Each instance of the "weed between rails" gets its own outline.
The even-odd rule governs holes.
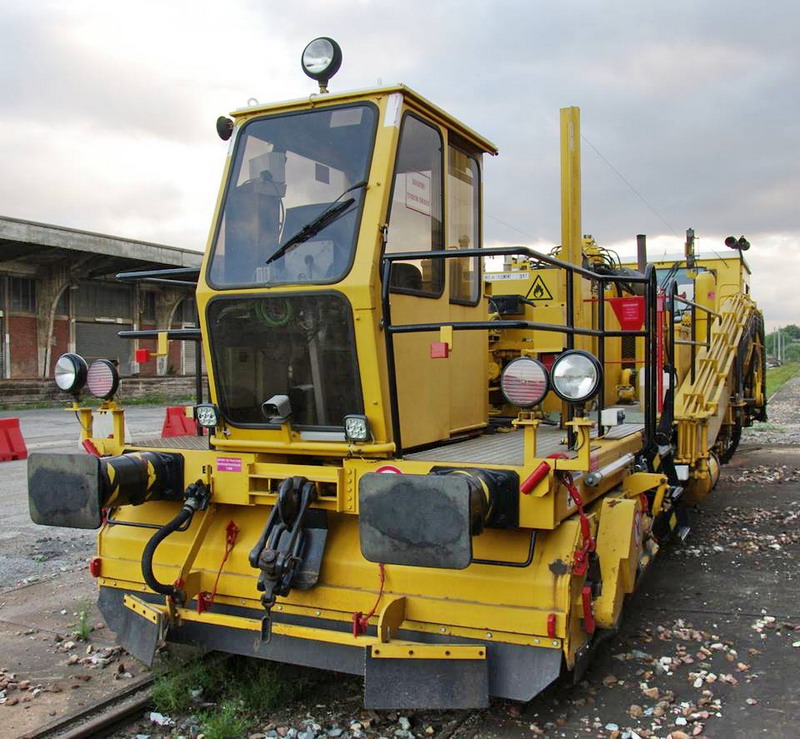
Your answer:
[[[154,682],[152,696],[157,711],[173,717],[194,713],[199,716],[203,731],[207,739],[237,739],[246,734],[247,728],[266,712],[289,703],[299,697],[312,683],[309,671],[286,665],[279,665],[251,658],[232,656],[225,659],[207,658],[176,662]]]

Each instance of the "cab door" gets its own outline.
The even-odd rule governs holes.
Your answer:
[[[480,245],[480,164],[477,156],[449,141],[445,130],[408,111],[402,121],[388,219],[386,253],[419,252],[419,259],[393,263],[391,277],[392,322],[397,325],[486,319],[486,307],[480,293],[480,260],[472,258],[442,260],[426,258],[424,253],[446,249],[473,248]],[[438,332],[400,334],[395,336],[395,365],[403,447],[408,448],[451,438],[453,434],[483,427],[487,419],[487,339],[485,331],[456,331],[448,355],[442,356]]]

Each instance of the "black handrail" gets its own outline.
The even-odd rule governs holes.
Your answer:
[[[387,359],[392,431],[397,455],[402,456],[403,450],[399,414],[394,342],[394,334],[438,331],[441,327],[450,327],[454,330],[506,329],[511,328],[549,331],[565,334],[568,349],[574,348],[574,335],[598,337],[601,363],[605,355],[604,343],[607,338],[628,336],[645,337],[650,359],[645,367],[645,443],[647,449],[655,442],[656,420],[656,405],[655,370],[657,359],[655,332],[657,324],[657,285],[655,268],[648,264],[643,275],[603,275],[522,246],[513,246],[494,249],[466,249],[384,254],[382,262],[382,284],[381,295]],[[561,325],[517,320],[447,322],[393,325],[391,315],[391,269],[394,262],[424,259],[443,259],[496,256],[500,255],[524,255],[539,263],[563,269],[566,275],[566,325]],[[604,317],[606,284],[644,284],[646,309],[644,331],[606,331]],[[598,284],[598,308],[600,317],[597,330],[575,327],[573,288],[575,274]],[[605,400],[603,387],[600,392],[598,406],[598,424]],[[570,406],[570,418],[574,409]]]
[[[200,268],[170,268],[151,270],[145,270],[130,272],[121,272],[116,275],[116,280],[127,281],[135,281],[151,283],[177,285],[189,287],[196,287],[199,279],[200,272]],[[179,279],[183,277],[187,279]]]
[[[165,331],[151,330],[124,330],[118,332],[118,337],[126,339],[133,339],[158,338],[159,334],[166,333],[169,340],[194,341],[199,344],[195,356],[195,391],[197,404],[203,403],[202,360],[202,334],[200,328],[195,329],[170,329]],[[198,435],[202,435],[202,431],[198,424]]]

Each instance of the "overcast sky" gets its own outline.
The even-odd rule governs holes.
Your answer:
[[[721,243],[726,235],[746,235],[753,246],[746,256],[753,268],[753,290],[770,324],[800,323],[800,217],[800,145],[800,4],[795,0],[575,0],[474,1],[264,0],[3,0],[0,4],[0,154],[0,215],[197,249],[205,246],[226,150],[213,129],[216,118],[255,99],[262,102],[302,97],[315,90],[298,65],[303,46],[317,35],[331,35],[342,44],[345,62],[330,88],[337,91],[403,81],[496,143],[501,154],[485,163],[485,243],[529,244],[544,249],[560,242],[558,109],[572,104],[581,107],[583,141],[583,229],[603,244],[633,254],[636,233],[646,233],[653,256],[681,253],[686,227],[696,229],[700,250],[732,253]]]

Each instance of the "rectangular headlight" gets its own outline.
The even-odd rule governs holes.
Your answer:
[[[197,421],[202,427],[209,428],[214,428],[218,425],[219,415],[217,407],[213,404],[201,404],[196,406],[195,407],[195,417]]]
[[[344,421],[345,435],[348,440],[355,442],[366,442],[371,440],[371,434],[367,417],[363,415],[351,414],[344,417]]]

